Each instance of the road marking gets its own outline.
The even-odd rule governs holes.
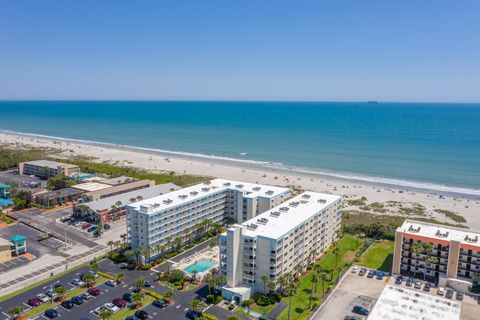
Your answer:
[[[189,308],[185,308],[184,310],[185,312],[189,310]]]
[[[182,305],[179,305],[175,308],[177,309]]]

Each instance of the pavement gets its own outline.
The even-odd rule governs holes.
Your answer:
[[[26,190],[29,191],[36,192],[47,187],[47,182],[46,180],[42,180],[36,177],[32,177],[27,175],[13,174],[8,171],[4,171],[0,172],[0,184],[12,182],[14,182],[18,184],[18,188],[22,190]],[[36,182],[40,183],[40,187],[38,188],[31,188],[27,185],[32,182]]]

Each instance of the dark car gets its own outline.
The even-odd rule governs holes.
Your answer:
[[[60,288],[63,286],[59,283],[58,283],[54,285],[54,289],[59,288]]]
[[[456,299],[460,301],[462,301],[464,297],[463,293],[459,292],[457,292],[456,295]]]
[[[112,227],[108,224],[104,224],[104,229],[106,230],[108,230]]]
[[[192,310],[188,310],[186,314],[186,317],[189,319],[196,320],[194,319],[199,319],[201,318],[199,314],[196,311]]]
[[[361,320],[357,317],[353,316],[347,316],[343,319],[346,320]]]
[[[56,318],[58,316],[58,312],[54,309],[47,309],[44,313],[45,316],[49,318]]]
[[[374,278],[376,274],[376,271],[374,270],[370,270],[367,275],[368,278]]]
[[[148,318],[148,313],[146,311],[142,310],[139,310],[135,312],[135,316],[140,319],[143,320],[149,319]]]
[[[119,298],[117,298],[112,300],[112,303],[119,308],[123,308],[127,305],[127,301],[124,301],[126,300]]]
[[[427,282],[428,283],[425,283],[423,290],[424,291],[429,292],[431,288],[431,284]]]
[[[412,278],[408,278],[406,281],[406,286],[410,287],[412,286],[414,282]]]
[[[42,302],[37,298],[33,298],[28,300],[28,304],[31,306],[37,306],[41,304]]]
[[[133,293],[138,293],[142,291],[142,289],[140,288],[135,288],[134,290],[133,288]]]
[[[100,294],[100,290],[98,288],[94,287],[88,289],[88,293],[89,293],[93,296],[98,296]]]
[[[126,293],[122,295],[122,299],[128,302],[132,302],[132,294],[130,293]]]
[[[74,304],[79,305],[83,304],[83,300],[84,301],[82,297],[83,296],[78,295],[73,297],[72,298],[71,300]]]
[[[399,276],[397,276],[395,280],[395,284],[399,285],[402,284],[403,280],[403,278],[400,274]]]
[[[153,301],[152,305],[159,308],[164,308],[168,305],[165,301],[161,300],[157,300]]]
[[[379,280],[383,280],[383,279],[385,275],[385,273],[380,271],[378,273],[377,271],[376,278]]]
[[[364,316],[368,316],[369,315],[369,311],[365,308],[357,305],[358,306],[354,306],[352,310],[353,313],[356,313]]]
[[[445,296],[446,298],[451,299],[452,299],[454,292],[453,294],[453,290],[447,290]]]
[[[151,287],[151,283],[152,284],[150,280],[145,280],[143,286],[146,287]]]
[[[361,268],[361,269],[358,274],[360,276],[364,276],[366,274],[367,270],[366,268]]]
[[[70,300],[65,300],[61,302],[61,306],[67,309],[72,309],[74,307],[74,303]]]

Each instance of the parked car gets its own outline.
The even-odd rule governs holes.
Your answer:
[[[28,300],[28,304],[31,306],[37,306],[41,304],[43,302],[41,301],[37,298],[32,298]]]
[[[358,274],[360,276],[364,276],[366,274],[367,270],[366,268],[361,268]]]
[[[189,319],[196,320],[194,319],[199,319],[202,317],[194,310],[189,309],[186,314],[186,317]]]
[[[139,310],[135,312],[135,316],[140,319],[143,320],[149,319],[148,318],[148,313],[144,310]]]
[[[54,309],[47,309],[44,313],[45,316],[49,318],[56,318],[58,316],[58,312]]]
[[[97,278],[98,280],[99,276],[95,271],[89,271],[88,273],[93,275],[96,280]]]
[[[395,280],[395,284],[400,285],[401,285],[403,281],[403,277],[400,275],[398,275]]]
[[[84,300],[88,300],[92,298],[92,296],[89,292],[85,292],[81,294],[81,296]]]
[[[439,287],[437,290],[437,295],[442,296],[446,295],[445,294],[445,288],[443,287]]]
[[[50,297],[51,299],[55,299],[57,296],[57,295],[54,291],[53,289],[50,289],[46,291],[46,295]]]
[[[54,289],[62,287],[62,284],[58,283],[57,283],[54,285]]]
[[[383,279],[385,275],[385,273],[380,271],[378,273],[377,271],[376,278],[379,280],[383,280]]]
[[[112,303],[119,308],[123,308],[127,305],[127,301],[123,300],[125,299],[118,298],[116,298],[112,300]]]
[[[408,278],[406,281],[406,286],[410,287],[412,286],[414,282],[412,278]]]
[[[152,281],[150,280],[145,280],[143,286],[146,287],[151,287],[152,283]]]
[[[104,305],[107,310],[110,310],[114,313],[118,312],[121,309],[112,303],[107,303]]]
[[[98,296],[100,294],[100,290],[98,288],[94,287],[90,288],[89,288],[87,292],[93,296]]]
[[[359,305],[355,306],[354,306],[352,310],[353,313],[356,313],[364,316],[368,316],[369,315],[369,311],[365,308],[361,306],[357,306]]]
[[[164,308],[169,305],[164,301],[162,300],[157,300],[153,301],[152,305],[156,307],[164,309],[162,308]]]
[[[353,316],[347,316],[343,319],[346,320],[361,320],[357,317]]]
[[[88,232],[92,232],[97,230],[97,226],[92,226],[88,228],[87,231]]]
[[[97,308],[92,312],[96,315],[99,316],[101,311],[106,310],[108,310],[104,307],[106,306],[102,306]]]
[[[116,281],[112,280],[108,280],[104,283],[107,285],[112,287],[116,287],[117,285]]]
[[[104,225],[104,229],[107,230],[108,230],[112,227],[108,224],[106,222]]]
[[[428,283],[425,283],[423,290],[427,292],[429,292],[431,288],[431,284],[427,282]]]
[[[464,297],[464,294],[460,292],[457,292],[456,295],[456,300],[462,301]]]
[[[189,309],[186,314],[186,317],[189,319],[196,320],[194,319],[199,319],[202,317],[194,310]]]
[[[376,274],[376,271],[374,270],[370,270],[367,275],[368,278],[374,278]]]
[[[130,293],[126,293],[122,295],[122,299],[128,302],[132,302],[132,298],[131,300],[132,294]]]
[[[84,223],[82,226],[83,231],[84,230],[90,228],[92,225],[88,223]]]
[[[40,293],[39,295],[38,293],[36,297],[43,303],[50,301],[50,300],[51,299],[44,294]]]
[[[421,289],[422,285],[422,282],[418,280],[416,282],[415,280],[414,288],[417,289]]]
[[[445,296],[446,298],[451,299],[453,298],[453,294],[454,294],[453,290],[447,290]]]
[[[76,286],[83,286],[84,284],[85,283],[81,280],[77,278],[75,279],[73,279],[71,283],[72,284]]]
[[[61,306],[67,309],[72,309],[74,307],[74,303],[70,300],[65,300],[61,302]]]
[[[351,273],[356,274],[358,272],[359,268],[360,267],[354,266],[353,266],[351,270]]]
[[[71,299],[74,304],[79,305],[83,304],[83,300],[84,300],[82,296],[78,295],[73,297],[71,298],[73,299]]]

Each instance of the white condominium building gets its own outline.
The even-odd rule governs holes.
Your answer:
[[[237,222],[246,221],[267,210],[280,204],[291,196],[291,189],[257,184],[220,179],[216,179],[209,182],[196,185],[155,197],[130,204],[127,208],[127,235],[132,248],[140,247],[145,248],[149,247],[153,249],[154,256],[157,245],[167,245],[168,241],[181,237],[184,241],[187,237],[196,235],[196,225],[206,220],[210,220],[212,224],[221,222],[224,218],[230,218]]]
[[[221,292],[225,299],[240,303],[249,298],[252,293],[259,292],[264,293],[264,283],[261,276],[267,276],[271,281],[276,282],[280,276],[288,272],[295,273],[295,266],[300,265],[305,269],[309,260],[312,261],[320,257],[323,253],[337,238],[337,233],[341,224],[341,204],[342,200],[340,196],[311,192],[305,192],[272,209],[265,212],[252,219],[241,224],[233,226],[220,236],[220,273],[226,277],[227,283]]]

